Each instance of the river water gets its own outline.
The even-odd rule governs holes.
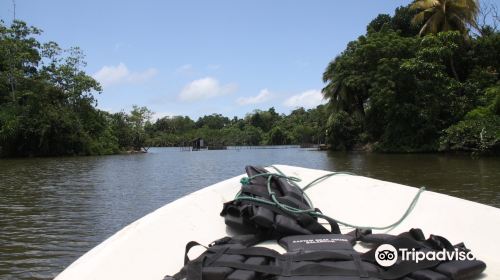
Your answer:
[[[0,279],[51,279],[81,255],[126,225],[169,202],[203,187],[243,173],[245,165],[285,164],[336,171],[349,171],[357,174],[414,186],[426,186],[430,190],[468,199],[500,208],[500,158],[487,158],[475,159],[461,155],[411,154],[385,154],[322,152],[296,148],[286,149],[246,149],[217,151],[183,152],[176,148],[152,148],[148,154],[119,155],[111,156],[22,159],[0,159]]]

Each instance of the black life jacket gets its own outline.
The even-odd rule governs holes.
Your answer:
[[[353,245],[359,240],[365,244],[376,246],[381,243],[392,244],[396,249],[405,248],[409,250],[424,251],[452,250],[465,251],[469,250],[462,244],[453,245],[443,237],[432,235],[426,240],[421,230],[413,229],[396,236],[385,234],[363,234],[358,236],[342,234],[323,234],[288,236],[283,238],[278,241],[288,252],[281,254],[274,250],[262,247],[250,247],[242,244],[235,238],[227,237],[214,242],[207,250],[194,260],[189,260],[187,254],[191,248],[199,244],[191,241],[186,247],[185,265],[178,274],[163,278],[167,280],[255,280],[259,279],[300,280],[351,280],[358,279],[369,280],[392,279],[417,280],[447,280],[472,279],[480,274],[486,267],[485,263],[479,260],[441,261],[421,261],[417,263],[410,261],[399,261],[388,269],[377,264],[375,257],[376,247],[365,253],[360,253],[353,249]]]
[[[330,226],[330,231],[318,222],[317,218],[306,213],[292,213],[281,209],[275,206],[248,200],[241,200],[235,199],[224,204],[221,214],[224,217],[226,225],[238,232],[246,234],[252,233],[257,235],[259,239],[277,239],[284,236],[294,235],[340,233],[339,227],[336,221],[330,218],[326,218]],[[303,210],[313,208],[306,199],[302,189],[290,183],[285,178],[271,177],[271,190],[275,195],[278,201],[289,206]],[[268,176],[260,176],[252,179],[242,185],[239,195],[249,197],[259,198],[267,201],[271,201],[270,193],[267,188]],[[250,166],[245,167],[249,179],[258,174],[265,174],[269,172],[265,168]],[[314,210],[320,212],[319,208]]]
[[[375,259],[376,247],[382,244],[390,244],[398,250],[402,248],[423,252],[445,250],[467,252],[467,248],[462,244],[452,245],[446,238],[432,235],[426,240],[421,230],[414,229],[396,236],[385,234],[373,234],[369,231],[357,229],[347,234],[341,234],[338,224],[335,220],[325,217],[330,225],[330,230],[321,225],[315,216],[305,213],[284,210],[265,201],[271,201],[270,191],[278,201],[295,209],[312,209],[301,189],[284,178],[254,175],[269,173],[264,168],[247,166],[246,171],[250,180],[243,182],[239,195],[252,198],[245,200],[238,199],[225,203],[221,214],[224,218],[226,225],[240,234],[233,237],[225,237],[214,242],[197,259],[189,260],[187,254],[191,248],[200,244],[192,241],[187,244],[183,268],[176,275],[164,277],[170,280],[253,280],[260,279],[301,280],[347,280],[362,279],[367,280],[386,279],[429,280],[470,279],[480,274],[486,267],[485,263],[478,260],[450,261],[402,261],[399,257],[397,263],[388,268],[380,266]],[[266,240],[277,240],[287,251],[284,255],[268,248],[251,246]],[[374,248],[365,253],[356,252],[353,247],[357,241]],[[270,190],[267,188],[270,177]]]

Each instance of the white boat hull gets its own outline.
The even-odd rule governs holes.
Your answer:
[[[202,189],[168,204],[127,226],[85,254],[57,276],[55,280],[104,279],[144,279],[159,280],[168,274],[173,275],[182,267],[185,244],[193,240],[207,244],[228,234],[223,218],[219,216],[223,202],[233,199],[240,187],[241,175]],[[454,243],[463,241],[476,257],[486,262],[487,268],[483,277],[490,279],[500,279],[500,244],[497,240],[500,229],[500,209],[442,194],[426,191],[421,196],[412,213],[400,225],[388,232],[395,234],[417,227],[422,229],[425,234],[435,234],[444,236]],[[418,189],[402,185],[359,176],[339,175],[328,178],[307,191],[315,206],[331,217],[357,225],[380,226],[390,224],[401,217],[416,193]],[[303,185],[328,172],[319,170],[280,165],[279,167],[285,174],[303,179],[299,185]]]

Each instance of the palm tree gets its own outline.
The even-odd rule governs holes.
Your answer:
[[[363,103],[363,98],[359,94],[346,86],[344,82],[345,77],[344,77],[335,69],[336,65],[335,61],[331,61],[323,75],[323,81],[328,84],[321,90],[326,100],[329,100],[329,106],[335,114],[340,111],[344,111],[352,115],[355,115],[363,120],[365,113]]]
[[[476,20],[476,17],[479,11],[479,3],[475,0],[417,0],[411,5],[411,9],[415,9],[419,11],[411,21],[415,24],[424,23],[419,33],[420,36],[429,33],[437,33],[443,31],[459,31],[466,38],[468,38],[468,33],[469,25],[479,30]],[[455,68],[453,57],[450,57],[450,67],[455,79],[460,80]]]
[[[460,31],[464,36],[468,36],[468,27],[471,26],[477,29],[476,17],[479,11],[479,4],[477,0],[416,0],[411,6],[411,8],[421,11],[415,15],[412,21],[415,24],[424,23],[418,35],[423,35],[429,33],[437,33],[443,31]]]

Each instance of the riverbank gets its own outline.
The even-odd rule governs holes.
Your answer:
[[[0,157],[0,160],[5,159],[17,159],[30,158],[34,159],[39,158],[54,158],[77,157],[100,156],[147,154],[151,148],[156,149],[176,149],[182,151],[197,151],[226,150],[236,150],[277,149],[301,149],[328,152],[333,153],[338,152],[347,154],[352,153],[389,155],[393,154],[398,155],[411,155],[426,154],[448,156],[456,156],[467,157],[475,159],[485,157],[499,157],[500,153],[486,152],[475,150],[464,151],[462,150],[439,150],[435,151],[431,150],[427,151],[382,151],[375,149],[373,144],[357,145],[350,150],[339,151],[331,149],[331,146],[326,144],[302,144],[298,145],[242,145],[238,146],[234,145],[230,146],[214,146],[216,147],[207,146],[201,149],[194,149],[188,146],[168,146],[144,147],[139,150],[131,149],[127,149],[108,154],[96,155],[67,155],[55,156],[51,155],[47,156],[36,156],[32,155],[28,156]]]

